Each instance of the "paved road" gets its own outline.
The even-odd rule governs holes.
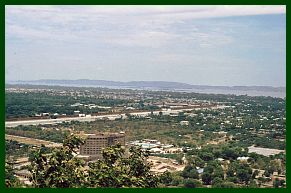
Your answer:
[[[125,117],[125,114],[123,113],[118,113],[120,114],[102,115],[86,117],[69,117],[65,118],[49,119],[36,119],[32,120],[14,121],[6,121],[5,124],[6,127],[16,127],[20,125],[31,125],[50,124],[55,124],[64,122],[79,121],[83,122],[83,121],[87,122],[85,121],[91,122],[89,121],[94,121],[97,119],[108,118],[109,120],[113,120],[116,118],[120,118],[121,116]],[[157,111],[153,111],[153,114],[158,115],[160,111],[161,112],[164,114],[175,113],[186,111],[189,111],[195,109],[199,109],[196,107],[188,107],[186,108],[177,110]],[[139,112],[129,113],[130,115],[141,116],[147,116],[151,114],[151,112],[150,111],[146,111],[144,112]],[[217,106],[215,107],[211,107],[213,108],[217,108]],[[207,107],[202,107],[205,108],[209,108]]]

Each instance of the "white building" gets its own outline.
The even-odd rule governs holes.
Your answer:
[[[180,124],[182,126],[188,126],[189,125],[189,121],[181,121]]]

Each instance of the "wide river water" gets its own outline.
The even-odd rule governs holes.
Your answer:
[[[68,84],[37,84],[40,85],[57,86],[86,87],[103,88],[120,89],[124,89],[143,90],[164,91],[186,92],[213,94],[229,94],[238,95],[259,96],[267,96],[281,98],[285,98],[286,96],[286,91],[266,91],[246,90],[239,90],[231,89],[227,90],[221,89],[165,89],[150,87],[142,87],[114,86],[94,85],[88,85]]]

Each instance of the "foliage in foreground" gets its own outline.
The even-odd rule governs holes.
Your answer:
[[[146,161],[148,154],[135,147],[131,148],[128,156],[126,156],[123,148],[119,145],[107,148],[103,152],[103,160],[99,160],[95,162],[90,163],[86,166],[85,162],[79,159],[74,156],[75,150],[77,148],[84,142],[75,136],[71,135],[64,142],[62,147],[54,150],[51,154],[44,154],[41,147],[32,157],[30,171],[32,174],[31,181],[34,187],[41,188],[68,188],[91,187],[111,187],[115,188],[124,187],[144,187],[149,188],[158,186],[159,178],[150,172],[150,166]]]
[[[13,161],[6,158],[5,169],[5,186],[9,188],[12,187],[18,187],[22,186],[22,185],[18,179],[15,175],[14,169],[10,163],[10,162],[14,162]]]

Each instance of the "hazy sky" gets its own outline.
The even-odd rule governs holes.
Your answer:
[[[175,81],[193,84],[214,85],[255,85],[286,86],[286,6],[6,6],[5,29],[5,40],[6,80],[64,79],[90,79],[123,81],[142,80],[154,80]]]

